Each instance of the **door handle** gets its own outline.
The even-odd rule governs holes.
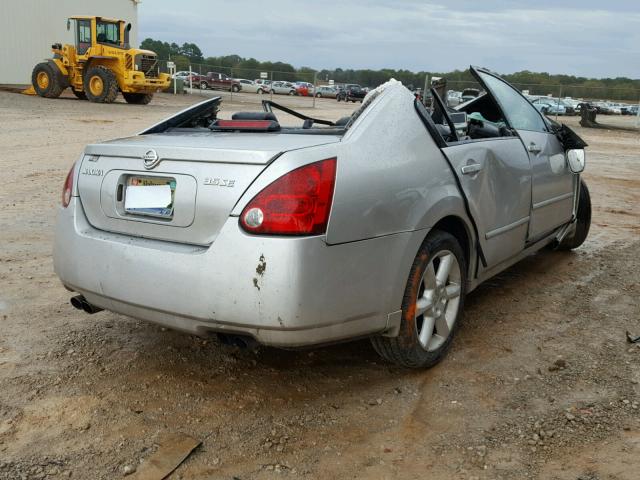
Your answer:
[[[541,148],[537,146],[534,142],[531,142],[527,148],[529,152],[536,154],[540,153],[541,152]]]
[[[482,166],[480,164],[474,163],[476,164],[469,164],[462,167],[461,170],[462,174],[467,175],[476,173],[482,170]]]

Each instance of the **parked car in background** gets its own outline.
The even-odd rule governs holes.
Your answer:
[[[555,99],[548,97],[540,97],[535,99],[531,102],[537,110],[546,115],[566,115],[566,109],[563,104],[559,102]]]
[[[225,90],[234,92],[238,92],[242,89],[240,82],[237,81],[225,74],[216,72],[208,72],[206,76],[198,76],[198,81],[201,89],[214,89]]]
[[[580,114],[581,110],[582,101],[580,100],[575,99],[571,98],[564,98],[563,101],[565,105],[566,106],[570,106],[573,110],[573,114],[578,115]]]
[[[473,99],[479,96],[480,94],[480,90],[476,88],[465,88],[461,93],[461,103],[463,103]]]
[[[178,71],[171,77],[175,79],[177,78],[180,79],[180,78],[186,80],[191,75],[199,75],[195,72],[191,71]]]
[[[289,95],[296,95],[296,89],[293,83],[283,81],[276,81],[271,84],[271,89],[274,94]]]
[[[451,90],[447,92],[447,97],[446,102],[448,106],[453,107],[454,107],[462,103],[462,92],[458,91]]]
[[[360,85],[356,84],[347,84],[339,91],[336,97],[337,101],[354,102],[358,101],[362,102],[367,93]]]
[[[319,86],[321,87],[317,87],[315,96],[319,98],[336,98],[338,91],[336,87],[332,86]]]
[[[265,86],[260,84],[256,84],[254,81],[246,79],[234,79],[239,82],[241,86],[241,91],[251,93],[256,93],[260,94],[269,92],[269,88]]]
[[[638,115],[639,110],[639,106],[637,105],[633,105],[628,108],[628,111],[630,115]]]
[[[617,103],[610,103],[609,106],[610,113],[616,115],[621,115],[622,113],[622,108],[621,104]]]
[[[265,92],[267,92],[271,87],[271,80],[267,80],[263,78],[258,78],[253,81],[256,85],[261,85],[265,88]]]
[[[576,110],[572,102],[568,101],[564,99],[559,99],[559,103],[564,106],[565,110],[565,115],[570,116],[576,115]],[[557,99],[553,99],[556,100],[557,102]]]
[[[592,106],[596,108],[596,113],[599,114],[604,114],[606,115],[611,114],[611,110],[607,102],[597,101],[599,102],[594,102],[593,101]]]
[[[314,85],[308,82],[295,82],[294,86],[296,90],[296,94],[300,96],[313,96],[315,93],[315,89]]]
[[[487,70],[472,68],[471,72],[491,95],[483,95],[452,112],[434,95],[434,112],[428,111],[401,82],[390,81],[372,94],[369,105],[336,122],[313,119],[297,111],[302,126],[284,126],[277,120],[277,105],[263,105],[264,112],[235,112],[230,119],[217,119],[221,98],[198,103],[132,137],[89,145],[67,174],[57,215],[53,261],[56,274],[68,291],[75,291],[71,305],[92,314],[104,309],[206,338],[216,335],[224,342],[237,345],[265,344],[290,349],[370,336],[374,349],[386,360],[410,368],[429,368],[445,357],[463,316],[466,295],[498,273],[547,246],[568,250],[579,247],[588,236],[591,219],[590,193],[582,178],[585,143],[570,129],[541,115],[515,88]],[[545,256],[545,270],[566,270],[567,257]],[[474,331],[489,343],[499,330],[498,326]],[[510,295],[526,297],[529,291],[518,281]],[[522,344],[530,341],[530,332],[521,331]],[[513,275],[500,279],[506,285]]]

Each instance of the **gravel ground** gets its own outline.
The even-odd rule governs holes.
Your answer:
[[[576,128],[590,144],[586,177],[594,205],[592,232],[585,246],[572,253],[545,251],[529,257],[469,295],[465,317],[451,352],[441,365],[428,371],[408,371],[382,362],[365,341],[295,352],[271,349],[241,350],[164,329],[105,311],[89,317],[68,305],[69,296],[52,273],[52,227],[64,177],[86,143],[131,134],[196,100],[200,97],[159,95],[149,106],[97,105],[69,98],[50,100],[0,92],[0,167],[4,177],[0,206],[0,479],[44,478],[113,479],[135,470],[155,452],[164,433],[187,433],[203,443],[169,478],[264,479],[282,478],[469,479],[638,480],[640,473],[640,347],[626,343],[625,330],[640,336],[640,157],[640,138],[638,134]],[[312,115],[336,119],[355,107],[320,99]],[[259,96],[235,95],[224,112],[254,108]],[[309,99],[286,99],[287,104],[309,107]]]

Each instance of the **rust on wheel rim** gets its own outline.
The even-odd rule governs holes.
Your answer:
[[[99,96],[103,93],[104,85],[102,80],[98,75],[91,77],[89,83],[89,88],[93,96]]]
[[[38,87],[43,90],[47,89],[49,85],[49,77],[47,73],[43,71],[42,71],[38,73],[36,78]]]

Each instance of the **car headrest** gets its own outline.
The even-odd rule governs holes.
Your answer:
[[[232,120],[268,120],[277,121],[276,115],[272,112],[237,112],[232,115]]]

